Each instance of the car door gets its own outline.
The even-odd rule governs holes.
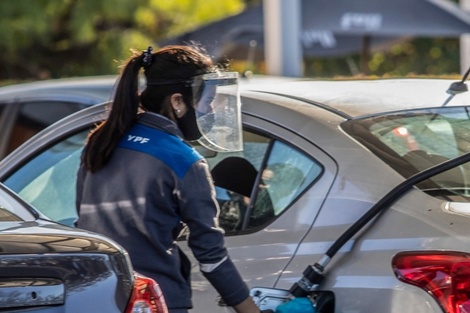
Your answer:
[[[256,171],[254,184],[252,180],[249,194],[245,195],[250,200],[242,199],[237,211],[233,204],[240,199],[228,197],[227,192],[234,196],[234,190],[224,190],[216,184],[221,208],[221,224],[225,223],[226,231],[226,245],[235,264],[250,287],[261,286],[274,287],[278,281],[281,271],[285,269],[296,252],[297,247],[312,225],[335,177],[336,167],[334,161],[300,133],[263,119],[247,115],[243,117],[244,129],[244,151],[235,153],[214,153],[201,147],[196,147],[205,156],[213,171],[222,161],[232,157],[241,158],[249,162]],[[90,127],[102,117],[104,112],[102,106],[96,106],[64,119],[61,123],[50,128],[34,141],[23,146],[0,163],[0,180],[50,218],[71,226],[76,217],[75,206],[75,180],[81,151]],[[224,310],[216,304],[217,293],[199,272],[197,260],[193,260],[192,286],[193,285],[195,312],[203,312]],[[247,171],[235,168],[243,182],[249,176]],[[250,209],[249,214],[241,214],[243,203]],[[225,180],[236,180],[232,175]],[[181,246],[185,246],[184,241],[180,241]]]
[[[75,199],[76,174],[79,164],[79,157],[88,133],[95,123],[105,117],[105,104],[100,104],[68,116],[42,132],[32,140],[27,142],[0,161],[0,180],[51,219],[70,226],[76,218]]]
[[[244,151],[235,153],[222,153],[206,157],[211,167],[221,210],[219,220],[226,233],[226,243],[231,257],[242,276],[250,287],[262,286],[267,287],[275,287],[281,274],[295,254],[300,243],[312,225],[335,177],[336,165],[331,158],[297,132],[290,131],[275,123],[251,116],[244,116]],[[218,296],[215,291],[200,273],[197,261],[192,259],[193,269],[192,275],[194,312],[216,312],[224,309],[216,301]],[[240,195],[244,188],[239,188],[240,192],[227,191],[225,187],[229,187],[231,182],[238,186],[247,183],[252,189],[247,200],[247,195]],[[226,159],[232,161],[233,167],[227,164],[227,169],[218,171],[219,167]],[[246,159],[252,166],[244,165],[238,158]],[[186,254],[191,255],[187,246],[182,241]],[[251,182],[254,173],[253,167],[256,171],[255,183]],[[221,179],[220,171],[226,175],[225,179]],[[237,216],[241,216],[242,220],[237,220]],[[249,213],[239,213],[244,210]]]

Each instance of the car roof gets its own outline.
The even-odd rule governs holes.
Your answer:
[[[114,87],[117,77],[116,75],[111,75],[107,76],[100,76],[82,77],[55,79],[10,85],[0,87],[0,102],[8,102],[27,101],[28,99],[35,100],[47,99],[48,100],[64,100],[83,99],[77,102],[85,102],[89,99],[91,104],[108,100],[111,98]]]
[[[446,92],[452,82],[457,81],[452,79],[417,78],[358,80],[320,80],[305,78],[256,75],[252,77],[240,77],[240,91],[248,90],[281,95],[285,97],[302,100],[322,107],[348,119],[364,116],[397,111],[443,106],[449,99],[450,95]],[[85,99],[92,99],[90,105],[111,99],[117,75],[102,76],[80,77],[47,80],[0,87],[0,101],[24,101],[28,99],[43,99],[70,100],[76,98],[86,103]],[[466,92],[456,95],[446,106],[470,105],[470,93]]]
[[[300,99],[322,107],[348,119],[390,112],[426,108],[440,107],[444,105],[455,106],[470,105],[470,93],[466,92],[456,95],[449,103],[445,104],[449,99],[450,95],[447,91],[449,87],[456,80],[444,79],[429,79],[408,78],[404,79],[395,79],[324,81],[300,79],[259,80],[255,79],[251,82],[245,82],[241,89],[281,95],[295,99]]]

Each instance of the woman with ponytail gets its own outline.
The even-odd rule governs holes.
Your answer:
[[[162,288],[170,313],[186,313],[192,307],[190,279],[191,263],[175,242],[185,224],[189,229],[188,244],[199,263],[201,272],[219,293],[227,305],[232,306],[237,312],[254,313],[260,311],[249,296],[249,291],[231,260],[224,245],[223,230],[217,225],[218,206],[214,199],[215,193],[207,162],[186,142],[199,139],[204,131],[200,126],[202,120],[211,121],[212,106],[208,104],[214,99],[213,78],[224,71],[214,65],[209,57],[198,49],[190,46],[167,46],[155,52],[150,48],[132,57],[122,69],[112,106],[107,119],[90,132],[82,157],[77,179],[77,208],[79,215],[77,227],[100,233],[112,238],[128,251],[135,270],[156,280]],[[146,88],[139,94],[139,74],[142,70],[146,79]],[[233,81],[225,78],[222,82]]]

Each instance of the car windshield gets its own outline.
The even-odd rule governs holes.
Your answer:
[[[468,107],[441,107],[443,108],[396,112],[385,115],[349,120],[341,125],[344,130],[379,157],[405,178],[409,177],[421,171],[470,151],[470,113]],[[434,196],[455,200],[470,201],[470,164],[467,163],[431,178],[418,184],[417,187]]]

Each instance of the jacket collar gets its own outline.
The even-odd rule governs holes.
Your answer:
[[[146,112],[138,115],[138,119],[137,122],[144,125],[154,128],[162,130],[178,137],[182,139],[183,135],[175,122],[169,119],[162,115],[156,113],[150,112]]]

